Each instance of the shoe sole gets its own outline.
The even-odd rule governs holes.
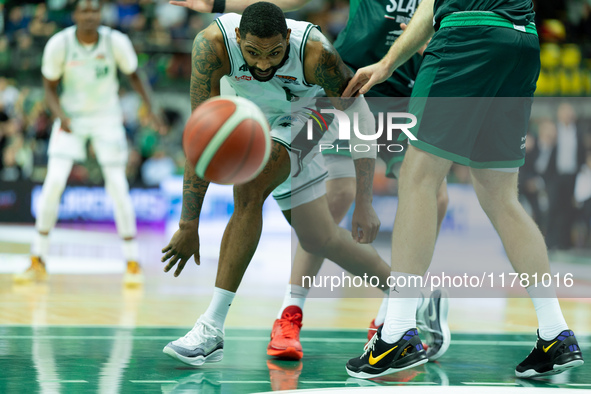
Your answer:
[[[441,291],[439,307],[439,318],[443,339],[442,345],[438,351],[434,354],[428,357],[430,361],[434,361],[443,356],[448,349],[450,345],[451,339],[451,335],[448,323],[449,299],[447,296],[447,292]]]
[[[546,372],[540,373],[533,369],[525,370],[527,371],[521,372],[515,371],[516,376],[519,378],[532,378],[553,375],[561,373],[568,369],[580,366],[584,364],[584,360],[580,359],[579,360],[575,360],[562,364],[558,365],[558,364],[553,365],[552,370]]]
[[[163,350],[163,352],[171,357],[184,363],[185,364],[195,366],[200,366],[206,363],[212,363],[221,361],[223,357],[223,349],[219,349],[213,352],[207,356],[189,357],[184,356],[179,354],[170,347],[166,346]]]
[[[279,349],[267,348],[267,355],[284,359],[295,360],[300,360],[303,356],[303,351],[299,351],[292,347],[289,347],[285,349]]]
[[[408,369],[413,368],[428,362],[427,358],[418,361],[417,362],[401,368],[390,368],[380,373],[376,374],[372,374],[364,372],[358,372],[350,371],[346,366],[346,370],[349,376],[356,378],[363,379],[369,379],[383,376],[402,371]]]

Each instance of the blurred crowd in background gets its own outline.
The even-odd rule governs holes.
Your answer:
[[[157,97],[167,97],[158,101],[169,131],[165,136],[151,129],[140,98],[122,80],[121,95],[130,152],[127,173],[131,186],[157,186],[163,179],[183,172],[184,158],[181,147],[182,130],[189,110],[188,90],[190,73],[190,54],[192,41],[196,34],[214,20],[215,15],[195,13],[184,8],[169,5],[167,0],[114,0],[103,2],[103,23],[129,34],[138,54],[141,69],[147,76]],[[45,175],[47,160],[47,147],[52,121],[43,101],[40,67],[44,45],[54,33],[72,24],[71,13],[73,0],[23,1],[0,0],[0,182],[26,180],[41,183]],[[520,173],[520,190],[524,203],[546,234],[550,249],[565,249],[575,246],[591,246],[589,226],[591,219],[591,156],[591,126],[585,115],[565,104],[554,113],[532,119],[531,131],[527,139],[527,163]],[[537,96],[591,97],[591,0],[534,0],[536,11],[536,23],[540,37],[542,70],[538,83]],[[320,26],[325,34],[333,41],[347,23],[349,5],[347,0],[313,0],[300,10],[286,14],[292,18],[310,21]],[[89,145],[89,160],[75,165],[69,181],[74,184],[103,184],[100,169]],[[396,193],[396,182],[377,174],[375,192],[381,194]],[[470,183],[467,167],[454,166],[448,182]]]

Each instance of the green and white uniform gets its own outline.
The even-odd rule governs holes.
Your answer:
[[[350,0],[350,6],[349,19],[345,28],[340,32],[334,45],[345,63],[355,70],[376,63],[384,57],[395,40],[402,34],[401,23],[408,24],[421,0]],[[373,112],[407,112],[409,101],[405,98],[410,97],[422,60],[422,55],[414,54],[411,58],[395,71],[386,81],[373,87],[365,96]],[[377,155],[387,164],[386,175],[390,177],[395,177],[395,166],[403,160],[404,152],[391,152],[381,148]],[[341,155],[349,155],[347,150],[324,150],[324,154]],[[385,133],[378,143],[386,145],[396,142],[398,134],[394,134],[393,141],[387,141]],[[339,147],[347,146],[347,141],[341,141]],[[385,98],[397,98],[393,100],[385,100]]]
[[[117,76],[117,67],[125,74],[132,74],[137,68],[137,56],[128,37],[121,32],[102,26],[98,29],[99,37],[98,42],[92,45],[82,45],[75,36],[76,26],[72,26],[56,34],[48,41],[43,54],[42,73],[45,78],[53,81],[61,79],[60,104],[65,114],[71,121],[71,134],[61,130],[59,120],[55,123],[50,139],[48,155],[70,158],[76,160],[84,160],[86,156],[86,140],[91,139],[100,164],[125,163],[127,159],[127,144],[123,124],[123,118],[118,96],[119,84]]]
[[[266,82],[259,82],[251,75],[236,39],[235,28],[239,27],[241,15],[230,13],[221,16],[215,21],[223,34],[231,66],[230,72],[224,79],[238,96],[247,98],[259,106],[269,121],[272,139],[285,146],[290,153],[291,165],[291,176],[273,191],[273,195],[282,210],[287,210],[316,199],[325,194],[324,181],[328,175],[321,155],[317,155],[317,141],[308,141],[305,137],[305,126],[311,111],[302,109],[301,113],[294,109],[296,98],[326,97],[325,92],[320,86],[310,84],[305,80],[304,69],[305,47],[310,31],[317,27],[310,23],[287,19],[287,27],[291,29],[288,58],[272,79]]]
[[[412,145],[431,153],[470,167],[509,169],[514,171],[525,162],[525,140],[531,108],[532,99],[540,69],[539,43],[534,23],[534,14],[531,0],[435,0],[434,25],[437,30],[424,54],[424,60],[413,90],[410,110],[418,119],[418,124],[412,129],[419,141],[412,141]]]

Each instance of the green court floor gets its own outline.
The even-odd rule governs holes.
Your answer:
[[[190,393],[252,393],[283,389],[307,389],[346,388],[401,385],[408,386],[420,385],[570,388],[575,389],[591,389],[591,363],[545,380],[522,380],[514,377],[514,368],[529,352],[535,340],[535,335],[497,335],[453,334],[452,343],[447,353],[437,362],[385,377],[378,381],[363,381],[349,378],[344,367],[347,359],[360,354],[363,348],[365,333],[360,331],[310,330],[301,331],[305,355],[301,362],[272,360],[265,354],[269,331],[227,329],[223,362],[198,368],[184,365],[162,353],[162,349],[168,342],[185,334],[188,329],[171,328],[57,327],[0,326],[0,393],[28,393],[32,392],[65,393]],[[578,337],[584,356],[590,356],[591,345],[589,337]]]

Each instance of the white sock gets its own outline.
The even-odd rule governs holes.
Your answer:
[[[229,310],[231,304],[235,296],[235,293],[219,288],[215,287],[214,290],[213,296],[208,308],[204,314],[204,316],[211,320],[214,326],[219,329],[223,330],[226,317]]]
[[[387,293],[383,298],[381,303],[377,314],[374,320],[374,324],[379,327],[380,325],[384,323],[386,317],[388,306],[388,302],[389,298]]]
[[[303,309],[309,289],[303,287],[298,285],[288,284],[284,297],[282,305],[278,313],[277,319],[280,319],[284,310],[289,306],[295,305],[296,306],[303,310]]]
[[[554,286],[544,287],[542,282],[538,282],[536,285],[532,285],[526,288],[531,298],[535,308],[538,320],[539,328],[539,337],[545,340],[550,340],[554,338],[564,330],[568,330],[568,327],[562,313],[556,294]]]
[[[122,240],[122,246],[124,258],[127,261],[133,261],[138,262],[139,260],[139,249],[137,241],[134,237],[133,239],[127,240]]]
[[[390,289],[390,296],[389,296],[386,316],[382,332],[381,339],[388,343],[394,343],[401,339],[404,334],[409,330],[416,327],[416,312],[421,290],[419,286],[412,286],[415,282],[414,277],[418,277],[418,275],[398,272],[392,272],[391,275],[396,278],[397,284],[395,287]],[[421,283],[417,280],[417,285]]]
[[[45,263],[49,250],[49,234],[45,235],[37,232],[35,236],[34,241],[31,248],[31,253],[33,256],[37,256],[41,258]]]

